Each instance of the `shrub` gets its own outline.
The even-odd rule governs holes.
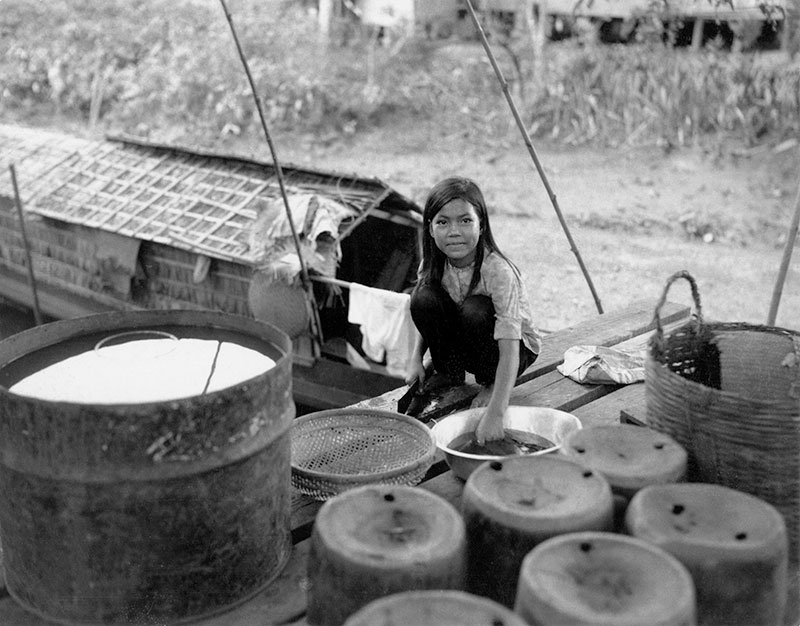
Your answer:
[[[16,117],[56,110],[118,132],[213,139],[224,133],[260,132],[254,101],[220,5],[206,0],[49,0],[3,0],[0,24],[0,112],[14,112]],[[532,135],[567,144],[592,142],[610,145],[663,142],[678,145],[727,137],[749,144],[797,132],[800,107],[800,68],[797,64],[769,63],[760,57],[707,50],[697,53],[650,43],[623,46],[579,45],[566,41],[547,45],[547,75],[526,77],[525,100],[518,103]],[[237,30],[270,125],[295,131],[335,133],[352,132],[399,118],[431,120],[445,133],[496,136],[515,129],[492,68],[477,42],[440,43],[412,37],[398,45],[380,47],[369,37],[351,38],[349,43],[323,49],[318,42],[315,20],[296,2],[229,0]],[[495,52],[510,78],[517,78],[506,49]],[[532,59],[519,58],[528,67]]]
[[[552,79],[528,112],[532,128],[540,135],[549,135],[567,143],[595,141],[611,144],[659,141],[679,145],[721,135],[731,136],[749,146],[765,138],[797,133],[800,122],[800,64],[785,64],[782,57],[723,53],[715,50],[693,51],[647,46],[595,46],[575,49],[566,61],[550,75]]]

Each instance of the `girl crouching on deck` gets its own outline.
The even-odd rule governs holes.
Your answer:
[[[479,444],[504,437],[503,419],[516,378],[535,361],[541,349],[541,336],[533,324],[527,294],[518,269],[498,248],[493,237],[483,193],[471,179],[455,177],[443,180],[432,188],[424,207],[422,257],[417,284],[411,296],[411,315],[418,332],[415,348],[408,365],[406,383],[411,384],[417,379],[426,391],[464,383],[466,372],[474,374],[477,383],[482,387],[471,406],[487,407],[479,422],[475,435]],[[429,349],[434,371],[427,381],[423,358]]]

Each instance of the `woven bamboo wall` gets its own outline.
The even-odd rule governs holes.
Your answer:
[[[33,263],[33,269],[37,282],[49,283],[92,298],[97,294],[111,295],[112,284],[106,277],[105,267],[95,258],[91,239],[81,227],[44,220],[32,215],[26,215],[25,229]],[[18,218],[15,213],[0,210],[0,264],[21,273],[27,273],[27,256]]]
[[[217,259],[213,260],[207,276],[201,283],[193,283],[193,277],[197,254],[156,243],[144,243],[140,253],[140,258],[146,278],[141,302],[151,308],[167,309],[174,308],[207,308],[240,315],[250,316],[247,298],[252,269],[246,266]]]

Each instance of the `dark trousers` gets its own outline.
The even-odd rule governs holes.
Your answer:
[[[441,286],[421,285],[412,292],[410,306],[412,318],[430,351],[435,371],[447,376],[454,382],[463,382],[465,371],[474,374],[477,382],[485,387],[493,384],[499,360],[498,342],[493,337],[495,322],[495,311],[490,297],[483,295],[469,295],[459,307]],[[535,360],[537,355],[530,351],[520,339],[519,344],[520,354],[518,376]]]

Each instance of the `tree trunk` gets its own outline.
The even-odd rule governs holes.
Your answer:
[[[534,84],[544,85],[546,81],[546,72],[547,72],[545,51],[549,22],[547,12],[547,4],[546,0],[539,0],[537,9],[538,13],[534,19],[534,0],[525,0],[525,12],[528,23],[533,53],[533,70]]]
[[[320,42],[324,44],[328,43],[330,36],[331,25],[334,9],[334,0],[319,0],[318,9],[318,24],[319,28]]]

